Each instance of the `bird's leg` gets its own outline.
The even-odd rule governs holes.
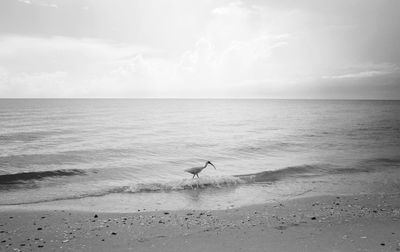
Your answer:
[[[196,174],[194,174],[192,178],[193,180],[195,178]]]
[[[196,174],[198,178],[200,177],[198,176],[200,175]]]

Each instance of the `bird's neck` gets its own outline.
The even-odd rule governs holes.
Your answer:
[[[203,168],[203,169],[207,167],[208,163],[205,163],[204,167]]]

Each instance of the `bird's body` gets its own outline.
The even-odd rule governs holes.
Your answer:
[[[216,170],[216,167],[209,161],[207,161],[203,167],[195,167],[187,169],[184,171],[192,174],[194,179],[196,175],[199,179],[199,175],[198,175],[202,170],[206,168],[208,164],[212,165]]]

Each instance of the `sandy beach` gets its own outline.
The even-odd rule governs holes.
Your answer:
[[[0,251],[7,251],[400,251],[400,200],[398,194],[377,195],[325,196],[292,199],[286,201],[225,210],[203,211],[194,211],[190,210],[124,213],[86,212],[52,210],[34,211],[29,210],[29,206],[15,210],[3,208],[0,212]]]

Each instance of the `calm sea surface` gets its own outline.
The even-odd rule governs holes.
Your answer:
[[[0,205],[59,201],[65,199],[82,199],[94,196],[108,197],[113,194],[123,198],[137,194],[137,197],[147,198],[159,195],[192,194],[195,189],[197,193],[213,188],[213,192],[228,190],[228,194],[245,194],[248,187],[259,186],[270,189],[279,184],[304,178],[317,178],[321,181],[338,176],[362,177],[370,174],[389,173],[400,168],[400,101],[346,101],[288,100],[172,100],[66,99],[35,100],[19,99],[2,99],[0,103]],[[208,159],[218,168],[207,167],[200,175],[200,181],[182,170],[195,166],[202,166]]]

